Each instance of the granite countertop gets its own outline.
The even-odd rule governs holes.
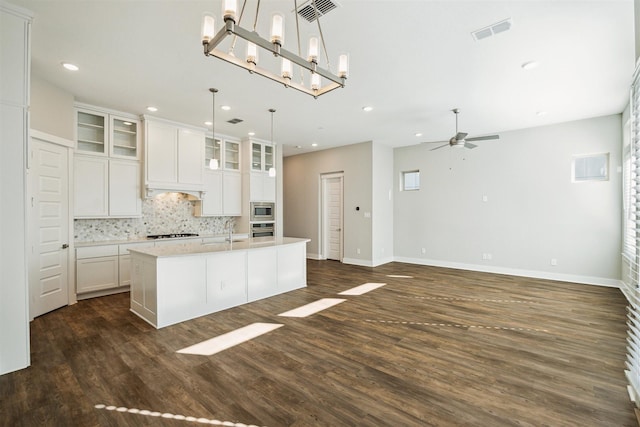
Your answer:
[[[209,235],[205,235],[182,237],[155,239],[149,239],[145,237],[141,238],[116,240],[88,241],[77,241],[73,243],[76,248],[82,247],[114,245],[134,243],[143,243],[164,242],[192,240],[200,239],[221,238],[223,239],[228,237],[228,234],[213,234]],[[248,233],[233,233],[234,239],[244,239],[248,238]]]
[[[311,239],[286,237],[279,238],[269,237],[258,237],[256,238],[250,238],[237,241],[220,243],[178,243],[174,245],[167,245],[139,248],[129,248],[130,252],[156,257],[167,257],[197,255],[204,255],[219,252],[224,252],[272,247],[298,243],[309,242]]]

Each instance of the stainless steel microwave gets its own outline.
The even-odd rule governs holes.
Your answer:
[[[250,221],[275,221],[275,203],[265,202],[250,202]]]

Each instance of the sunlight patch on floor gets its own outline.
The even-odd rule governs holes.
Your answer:
[[[252,339],[283,326],[283,324],[261,323],[254,323],[249,325],[191,346],[177,351],[178,353],[210,356],[217,353]]]
[[[413,277],[414,276],[403,275],[389,274],[385,276],[387,277],[394,278],[405,278],[412,279]]]
[[[362,285],[361,285],[339,293],[339,295],[361,295],[386,285],[386,283],[367,283]]]
[[[306,317],[326,309],[334,306],[347,300],[344,299],[329,298],[324,298],[319,300],[305,305],[289,311],[279,314],[279,316],[286,317],[300,317],[298,318]]]

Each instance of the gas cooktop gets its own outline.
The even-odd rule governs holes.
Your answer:
[[[172,234],[163,234],[151,235],[147,235],[146,238],[152,240],[161,239],[176,238],[191,237],[195,237],[199,235],[196,233],[174,233]]]

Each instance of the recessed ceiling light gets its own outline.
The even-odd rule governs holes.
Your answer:
[[[150,106],[146,108],[148,109],[147,110],[151,112],[156,112],[159,110],[155,107]]]
[[[247,133],[249,134],[247,135],[251,136],[255,136],[255,132],[252,131]]]
[[[222,104],[221,109],[225,111],[229,111],[231,108],[231,107],[227,105],[223,105]]]
[[[312,147],[316,147],[319,145],[316,143],[312,143],[311,145]]]
[[[415,135],[417,137],[421,137],[423,134],[419,132],[416,132]]]
[[[525,70],[530,70],[535,68],[539,66],[539,63],[536,61],[529,61],[524,63],[520,66]]]
[[[366,112],[369,112],[373,110],[373,107],[369,106],[366,106],[362,107],[362,110]]]
[[[203,123],[207,126],[211,126],[212,124],[212,122],[210,121],[206,121]]]
[[[66,62],[62,62],[61,65],[66,69],[72,71],[78,71],[79,69],[79,67],[71,63]]]

